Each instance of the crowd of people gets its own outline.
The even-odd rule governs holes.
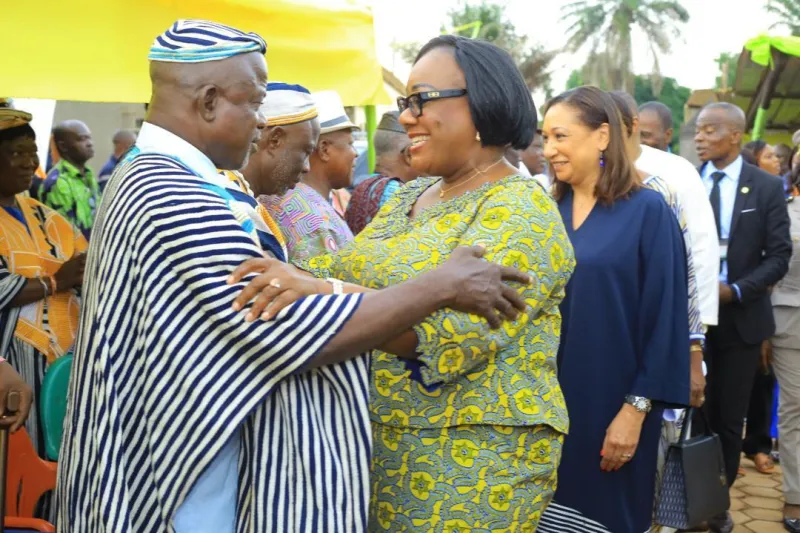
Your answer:
[[[141,130],[115,134],[113,155],[96,178],[87,163],[95,155],[89,128],[74,119],[52,129],[56,159],[41,173],[30,115],[9,105],[0,109],[0,343],[0,412],[10,391],[21,394],[21,408],[1,420],[13,430],[24,427],[40,454],[44,448],[36,405],[47,365],[70,351],[74,357],[51,519],[61,532],[428,532],[484,531],[634,533],[669,531],[654,521],[666,451],[686,424],[720,435],[727,486],[735,484],[743,449],[764,473],[772,466],[771,410],[776,378],[780,389],[779,429],[787,530],[800,533],[800,204],[800,157],[796,148],[754,141],[742,147],[746,126],[744,111],[729,103],[711,103],[698,114],[695,140],[701,168],[670,152],[673,130],[670,109],[657,101],[638,106],[630,95],[586,86],[567,91],[546,102],[541,123],[528,87],[507,52],[483,41],[441,35],[424,46],[413,64],[405,97],[379,121],[375,173],[353,184],[355,126],[336,91],[311,92],[297,83],[269,81],[263,37],[211,22],[181,19],[156,38],[149,52],[152,98]],[[734,530],[727,511],[703,525],[718,533]]]

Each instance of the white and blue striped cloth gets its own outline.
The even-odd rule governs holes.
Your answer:
[[[263,38],[254,33],[246,33],[231,27],[209,21],[199,20],[178,20],[169,28],[160,35],[156,37],[151,47],[148,57],[149,61],[192,63],[220,60],[246,53],[257,52],[262,54],[266,53],[267,45]]]
[[[360,295],[319,296],[302,299],[272,321],[248,323],[230,307],[243,285],[228,286],[225,279],[245,259],[262,256],[263,252],[230,209],[229,202],[207,185],[216,171],[204,155],[174,135],[172,143],[159,142],[166,155],[143,152],[117,168],[109,183],[95,223],[87,261],[83,305],[59,464],[57,493],[58,531],[89,533],[174,532],[175,514],[226,444],[238,440],[238,492],[234,511],[236,532],[361,532],[366,528],[370,442],[368,408],[368,356],[309,371],[302,370],[350,318],[360,302]],[[145,146],[152,126],[146,123],[139,138]],[[161,129],[159,140],[172,134]]]

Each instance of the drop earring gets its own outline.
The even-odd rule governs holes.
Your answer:
[[[476,136],[475,137],[476,141],[480,143],[481,141],[481,137],[479,132],[476,132]]]
[[[599,163],[600,167],[604,167],[605,165],[605,151],[601,152],[600,159]]]

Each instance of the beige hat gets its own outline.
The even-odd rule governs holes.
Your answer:
[[[360,129],[349,119],[340,96],[336,91],[324,91],[313,94],[317,109],[320,123],[320,134],[324,134],[336,131],[348,129]]]
[[[14,109],[12,100],[9,98],[0,98],[0,130],[8,129],[26,124],[32,120],[32,114],[20,110]]]
[[[796,146],[800,144],[800,130],[798,130],[793,134],[792,138],[792,142],[793,146]]]

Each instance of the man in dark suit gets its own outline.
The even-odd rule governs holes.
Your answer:
[[[699,170],[711,202],[720,239],[721,268],[719,290],[719,325],[708,330],[706,357],[708,368],[706,413],[712,430],[719,435],[722,443],[728,485],[732,485],[736,479],[742,448],[742,432],[752,387],[759,364],[761,342],[773,335],[775,327],[768,290],[786,274],[792,251],[790,224],[782,184],[779,179],[743,161],[741,154],[741,140],[746,128],[745,115],[741,109],[729,103],[714,103],[705,107],[698,116],[695,139],[698,156],[703,163]],[[729,533],[734,528],[729,512],[708,523],[712,532]]]

